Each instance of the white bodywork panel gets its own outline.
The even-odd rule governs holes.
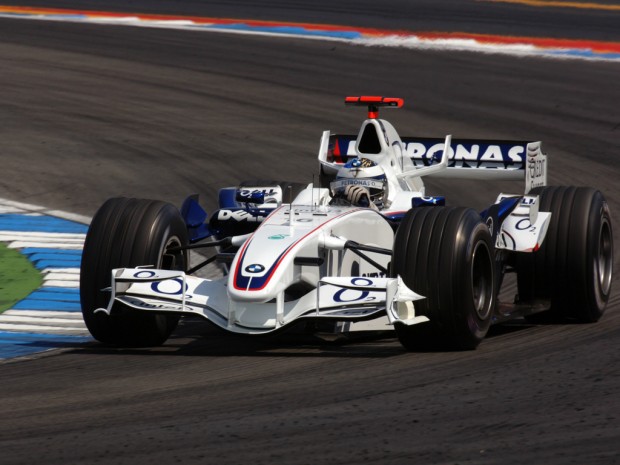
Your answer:
[[[387,315],[389,323],[417,324],[428,320],[416,315],[411,302],[423,298],[407,288],[400,278],[387,278],[379,268],[361,258],[346,247],[347,240],[388,251],[387,255],[370,251],[364,253],[380,266],[387,269],[394,236],[393,229],[381,214],[371,209],[351,207],[335,207],[292,204],[278,207],[265,219],[254,233],[238,238],[239,249],[231,265],[229,276],[216,281],[186,275],[182,272],[145,268],[117,269],[112,272],[111,301],[107,308],[98,310],[110,314],[116,301],[140,310],[199,315],[232,332],[251,334],[270,332],[303,317],[344,320],[376,319]],[[304,195],[322,199],[323,191],[310,187]],[[297,286],[306,290],[301,295],[291,298],[286,294]]]
[[[538,250],[544,239],[550,220],[551,214],[547,212],[539,212],[538,208],[539,196],[524,196],[517,207],[503,222],[497,236],[496,244],[496,248],[520,252],[532,252]],[[508,196],[501,194],[497,198],[497,204]]]
[[[214,281],[188,276],[181,272],[141,268],[113,269],[111,302],[106,309],[98,309],[99,312],[111,313],[114,302],[120,302],[128,306],[141,310],[197,315],[205,318],[223,328],[233,332],[248,334],[256,334],[270,332],[302,317],[347,320],[358,320],[366,317],[379,318],[387,314],[388,323],[392,325],[397,322],[409,325],[428,321],[427,317],[414,315],[411,302],[424,298],[410,290],[399,278],[373,278],[351,277],[329,278],[320,281],[317,288],[299,299],[281,304],[277,301],[269,303],[241,302],[232,299],[227,292],[224,279]]]

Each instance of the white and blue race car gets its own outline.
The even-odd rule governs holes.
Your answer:
[[[402,107],[402,98],[346,97],[347,105],[368,107],[368,115],[357,136],[323,133],[318,156],[320,171],[320,186],[252,180],[220,191],[219,209],[209,217],[193,195],[179,209],[162,201],[116,198],[105,201],[92,220],[83,251],[80,286],[83,317],[92,335],[102,343],[129,346],[159,345],[166,341],[183,315],[199,316],[229,332],[251,335],[267,334],[302,325],[340,331],[395,329],[401,343],[409,350],[434,348],[473,349],[482,341],[491,324],[519,317],[595,322],[603,315],[610,294],[613,258],[613,238],[609,207],[600,191],[584,187],[547,187],[546,159],[539,142],[402,138],[388,121],[378,118],[381,107]],[[499,194],[495,202],[482,212],[469,208],[446,206],[444,197],[427,194],[423,181],[424,177],[525,180],[525,194]],[[498,301],[505,274],[516,273],[518,292],[510,302]],[[210,279],[193,276],[199,268],[213,262],[221,263],[225,277]],[[208,259],[190,269],[189,253],[197,249],[210,252]]]

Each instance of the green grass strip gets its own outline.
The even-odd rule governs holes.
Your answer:
[[[10,249],[4,244],[0,242],[0,313],[12,307],[14,304],[27,296],[33,291],[40,287],[42,283],[42,275],[32,264],[27,258],[16,250]]]

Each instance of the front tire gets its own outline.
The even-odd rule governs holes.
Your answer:
[[[613,234],[609,207],[602,193],[596,189],[584,187],[540,187],[532,190],[530,195],[539,195],[539,210],[551,212],[550,224],[542,245],[538,251],[530,254],[521,254],[517,257],[518,301],[525,303],[541,300],[550,302],[550,311],[531,316],[529,321],[562,321],[570,319],[586,323],[598,321],[604,313],[610,295],[613,270]]]
[[[468,350],[476,348],[488,331],[495,306],[495,279],[494,252],[490,232],[476,211],[471,209],[448,207],[429,207],[410,210],[403,220],[396,234],[392,259],[392,274],[401,276],[407,286],[426,298],[415,302],[416,315],[425,315],[431,321],[411,326],[397,324],[395,328],[400,341],[407,350],[445,349]]]
[[[179,212],[174,206],[160,201],[122,198],[113,198],[104,203],[94,216],[88,232],[83,250],[80,279],[80,295],[83,315],[87,328],[95,339],[106,344],[128,346],[159,346],[167,339],[178,324],[179,316],[171,314],[157,314],[138,311],[116,303],[109,316],[102,312],[94,313],[97,308],[106,307],[111,294],[101,290],[111,286],[111,269],[149,265],[164,269],[185,270],[187,262],[186,253],[172,250],[188,243],[187,229]]]

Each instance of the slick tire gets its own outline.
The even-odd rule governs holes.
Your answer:
[[[524,303],[539,301],[550,301],[550,311],[529,316],[528,320],[534,322],[559,322],[569,320],[585,323],[597,322],[604,313],[610,295],[613,270],[613,234],[609,206],[600,191],[586,187],[542,187],[531,190],[530,195],[539,195],[539,211],[551,211],[551,220],[544,240],[539,250],[530,254],[520,254],[517,258],[518,301]]]
[[[400,275],[407,286],[426,298],[415,302],[415,314],[427,316],[430,321],[410,326],[398,323],[395,327],[399,340],[407,350],[474,350],[486,335],[494,312],[496,279],[492,239],[488,228],[481,219],[478,213],[471,209],[450,207],[429,207],[410,210],[403,220],[395,236],[391,272],[393,276]]]
[[[172,248],[188,244],[187,230],[179,211],[172,205],[159,201],[124,198],[113,198],[104,203],[94,216],[87,235],[83,251],[80,280],[80,294],[83,317],[89,331],[95,339],[105,344],[136,347],[161,345],[177,326],[179,319],[178,315],[141,312],[118,303],[115,304],[110,315],[94,310],[107,306],[111,292],[101,290],[111,286],[111,269],[147,265],[165,269],[186,270],[187,256],[185,252],[173,252]]]

